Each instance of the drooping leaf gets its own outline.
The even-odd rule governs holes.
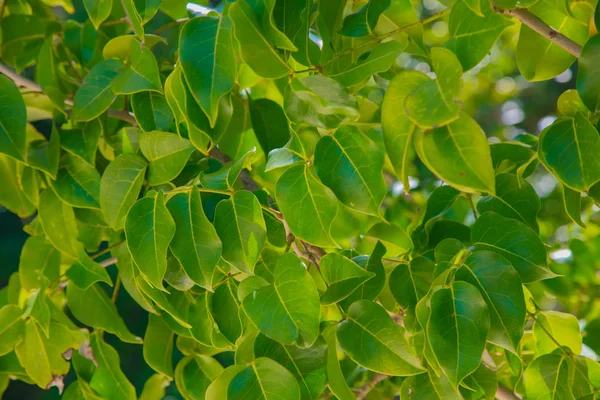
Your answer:
[[[290,132],[286,116],[281,107],[273,101],[268,99],[259,99],[250,101],[250,113],[253,129],[262,148],[266,155],[269,151],[283,147],[288,141],[290,137]]]
[[[600,99],[598,95],[598,91],[600,87],[600,83],[597,79],[598,59],[598,48],[600,45],[600,35],[595,35],[586,42],[582,49],[581,54],[578,60],[577,90],[583,102],[588,109],[597,113],[600,109]]]
[[[482,214],[488,211],[492,211],[507,218],[512,218],[520,221],[526,224],[534,231],[538,232],[537,215],[541,206],[540,200],[534,189],[528,182],[524,181],[519,182],[519,178],[515,175],[511,174],[500,174],[496,176],[496,185],[495,196],[488,196],[481,198],[477,204],[477,211]]]
[[[456,120],[461,116],[461,105],[458,98],[461,88],[462,66],[454,53],[447,49],[435,47],[431,49],[432,67],[436,74],[436,80],[429,79],[407,94],[404,100],[403,107],[408,117],[416,124],[423,129],[433,129]]]
[[[115,349],[109,345],[97,333],[91,336],[91,347],[98,366],[93,375],[90,382],[90,386],[100,395],[105,398],[124,400],[131,400],[136,399],[136,392],[134,387],[121,370],[119,355]]]
[[[0,308],[0,356],[2,356],[14,350],[14,349],[23,339],[25,322],[23,318],[22,319],[23,311],[16,305],[6,305]]]
[[[101,179],[100,175],[96,169],[88,164],[73,156],[67,155],[63,159],[55,181],[51,181],[51,185],[57,196],[64,202],[72,207],[100,209],[100,195]]]
[[[174,338],[174,334],[158,315],[150,315],[147,328],[144,336],[143,349],[144,360],[156,371],[166,376],[171,379],[173,378],[173,371],[172,358]]]
[[[101,178],[100,199],[100,206],[106,220],[111,227],[116,230],[123,228],[129,210],[135,202],[142,186],[147,165],[146,161],[141,157],[134,154],[122,154],[113,160],[105,170]]]
[[[93,284],[97,282],[103,282],[112,286],[112,282],[104,267],[92,260],[86,253],[82,246],[78,250],[78,259],[69,268],[66,273],[66,277],[75,285],[79,288],[85,290],[89,288]]]
[[[85,81],[76,92],[71,116],[74,121],[89,121],[97,117],[107,110],[113,102],[116,97],[111,88],[111,82],[117,75],[119,70],[123,68],[123,63],[115,59],[109,59],[100,62],[93,67],[87,76]]]
[[[253,361],[252,364],[241,371],[232,379],[227,390],[227,399],[236,400],[272,400],[283,398],[293,400],[299,400],[301,395],[297,380],[289,371],[275,361],[264,356]]]
[[[573,118],[561,118],[545,129],[540,136],[540,141],[538,153],[541,162],[566,186],[579,192],[586,191],[595,183],[600,180],[600,160],[594,156],[600,149],[600,136],[595,128],[583,114],[577,112]]]
[[[487,251],[477,251],[468,257],[461,268],[457,271],[456,279],[467,282],[478,288],[488,307],[490,318],[490,329],[487,340],[512,352],[516,351],[524,329],[526,313],[525,299],[520,277],[514,267],[501,255]]]
[[[384,162],[384,156],[375,143],[353,126],[345,126],[337,130],[333,135],[325,136],[318,141],[315,151],[315,169],[322,182],[334,192],[341,202],[352,208],[375,216],[379,215],[379,208],[386,192],[382,171]]]
[[[465,282],[455,282],[448,288],[441,288],[432,294],[430,302],[431,311],[427,325],[426,333],[428,341],[435,356],[445,374],[455,387],[468,375],[474,371],[480,363],[485,344],[490,322],[488,308],[477,288]]]
[[[132,94],[144,91],[153,91],[162,92],[162,85],[160,79],[158,65],[155,57],[151,51],[140,43],[134,43],[131,47],[131,51],[129,64],[123,69],[121,69],[111,82],[110,86],[115,94]],[[123,0],[127,2],[132,0]]]
[[[458,189],[470,193],[482,192],[494,194],[495,190],[495,180],[489,146],[484,133],[476,122],[470,117],[463,113],[459,119],[445,126],[427,131],[419,130],[415,133],[414,142],[417,153],[425,165],[444,181]]]
[[[186,399],[203,399],[207,389],[213,380],[220,376],[223,369],[219,363],[213,358],[201,355],[183,358],[178,364],[175,370],[175,381],[178,389]]]
[[[94,284],[83,290],[74,285],[69,285],[67,289],[67,298],[70,310],[79,321],[94,328],[101,329],[116,335],[123,341],[129,343],[141,343],[141,339],[132,334],[127,327],[122,317],[120,316],[116,307],[112,302],[102,287],[97,284]]]
[[[422,257],[417,257],[407,264],[401,264],[397,265],[390,275],[389,280],[390,291],[400,306],[406,309],[414,309],[417,303],[429,290],[433,281],[435,264],[429,259]]]
[[[180,263],[187,274],[195,283],[207,289],[212,289],[212,278],[221,255],[222,244],[213,225],[209,222],[204,212],[199,191],[196,187],[186,193],[179,193],[170,198],[166,205],[174,220],[176,228],[175,234],[170,245],[171,250]]]
[[[569,366],[566,356],[559,354],[546,354],[536,359],[530,364],[525,372],[523,380],[523,384],[527,398],[536,400],[547,399],[570,399],[574,398],[571,390],[571,386],[569,376]]]
[[[161,289],[163,288],[162,281],[167,268],[167,249],[175,234],[175,223],[165,205],[163,192],[158,192],[156,196],[140,199],[130,208],[125,224],[125,232],[128,247],[130,251],[134,262],[143,276],[155,287]]]
[[[471,239],[476,250],[489,250],[504,256],[516,269],[524,283],[532,282],[556,276],[547,266],[545,246],[537,234],[520,221],[504,217],[493,212],[486,212],[477,219],[471,230]]]
[[[266,237],[266,228],[260,205],[255,195],[248,191],[239,191],[234,193],[231,199],[221,201],[216,207],[214,226],[223,246],[222,251],[222,258],[240,271],[249,272],[254,271],[254,266],[264,245]]]
[[[183,169],[194,149],[194,146],[189,141],[171,133],[159,131],[142,132],[139,143],[140,149],[145,158],[149,161],[147,181],[151,185],[156,186],[173,180]]]
[[[347,297],[363,283],[376,275],[362,268],[351,260],[337,253],[329,253],[320,259],[319,265],[323,278],[328,285],[327,289],[321,296],[321,304],[326,305],[335,303]]]
[[[565,211],[571,220],[583,228],[587,227],[581,218],[582,205],[581,202],[581,193],[573,190],[565,186],[562,186],[562,191],[563,199],[565,207]]]
[[[10,156],[17,160],[22,161],[26,161],[26,108],[22,97],[16,85],[7,77],[3,75],[0,78],[0,152]]]
[[[153,130],[165,131],[169,129],[173,121],[173,115],[164,96],[156,92],[144,91],[132,95],[131,101],[133,112],[137,122],[144,131],[155,131]]]
[[[101,123],[97,118],[86,123],[82,129],[74,129],[72,130],[60,129],[60,143],[62,148],[76,157],[93,167],[95,166],[96,154],[100,138],[103,130]]]
[[[300,399],[307,400],[317,399],[325,387],[327,378],[326,369],[326,358],[327,346],[323,339],[318,340],[310,348],[299,348],[295,346],[285,346],[261,334],[259,334],[254,342],[254,354],[256,358],[267,357],[277,362],[289,371],[294,375],[299,385],[301,394]]]
[[[180,60],[185,77],[192,94],[204,112],[208,115],[212,126],[215,126],[220,98],[232,89],[236,76],[236,69],[231,20],[226,14],[219,17],[209,16],[194,18],[186,23],[180,34]]]
[[[72,208],[61,201],[51,189],[47,189],[40,195],[40,204],[38,212],[41,224],[48,240],[55,248],[68,257],[74,258],[78,258],[80,245],[82,244],[77,241],[78,233],[74,213]]]
[[[22,288],[28,291],[35,290],[40,288],[44,277],[51,281],[57,278],[60,274],[60,252],[43,236],[30,236],[24,244],[21,253],[19,267],[19,280]]]
[[[391,0],[369,0],[369,2],[358,11],[345,17],[339,34],[351,37],[359,37],[371,34],[377,24],[380,15],[388,9],[391,3]]]
[[[273,45],[266,37],[254,12],[246,0],[236,1],[229,9],[229,15],[233,23],[235,30],[235,36],[240,43],[242,59],[260,76],[273,79],[281,77],[291,73],[291,69],[277,49]]]
[[[292,233],[298,237],[312,244],[320,246],[333,246],[334,242],[331,236],[331,228],[339,207],[334,194],[317,179],[313,170],[306,165],[296,165],[287,170],[278,180],[275,195],[279,207]]]
[[[382,106],[382,114],[381,118],[383,138],[387,154],[392,164],[397,175],[401,180],[404,186],[404,190],[408,191],[410,187],[408,180],[408,169],[414,155],[412,144],[412,137],[415,129],[415,125],[404,112],[398,112],[403,108],[406,97],[418,87],[428,81],[428,77],[419,71],[402,71],[396,75],[389,85],[386,91]]]
[[[263,334],[282,344],[287,345],[296,343],[305,346],[314,343],[318,335],[320,309],[318,292],[313,281],[302,262],[294,255],[290,253],[285,253],[278,258],[274,271],[274,283],[257,290],[243,300],[243,308],[250,319]],[[269,310],[268,314],[265,310]]]
[[[113,0],[84,0],[83,4],[94,27],[98,30],[99,26],[110,16]]]
[[[56,60],[54,53],[54,45],[52,37],[46,39],[38,55],[36,73],[36,80],[40,85],[45,93],[56,107],[58,109],[64,112],[66,95],[61,88],[61,84],[59,81],[59,75],[57,71]]]
[[[337,338],[342,348],[348,356],[360,365],[373,371],[394,376],[408,376],[418,374],[422,372],[421,364],[404,337],[404,329],[396,324],[381,306],[368,300],[361,300],[351,304],[346,317],[337,327]]]
[[[535,341],[535,347],[539,355],[547,354],[552,352],[558,348],[557,343],[568,348],[575,354],[580,354],[582,349],[582,337],[578,320],[574,315],[556,311],[545,311],[536,315],[535,323],[532,330]]]

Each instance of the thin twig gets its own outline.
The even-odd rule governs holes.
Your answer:
[[[97,263],[99,264],[103,267],[105,268],[109,266],[113,265],[117,263],[117,259],[116,257],[112,257]]]
[[[499,382],[497,390],[495,394],[495,398],[499,400],[521,400],[521,397],[520,397],[507,388],[501,384]]]
[[[511,10],[503,9],[497,6],[492,1],[492,6],[495,12],[504,15],[512,16],[533,30],[559,46],[574,56],[579,58],[581,53],[581,46],[553,28],[548,25],[539,18],[526,9],[513,9]]]
[[[372,377],[370,381],[365,384],[359,391],[356,396],[356,400],[361,400],[365,399],[372,389],[380,382],[384,380],[389,377],[386,375],[377,373]]]
[[[189,21],[189,17],[184,17],[186,18],[180,18],[162,26],[153,32],[154,35],[158,35],[172,27],[186,22]]]
[[[116,282],[113,291],[111,299],[112,303],[115,304],[118,296],[121,285],[121,279],[120,272],[117,276]]]
[[[2,63],[0,63],[0,72],[13,81],[18,86],[24,87],[33,91],[41,93],[43,92],[42,88],[36,83],[28,79],[21,76]],[[107,113],[109,117],[117,119],[122,120],[129,123],[134,126],[138,125],[133,115],[129,112],[120,110],[108,109]],[[73,101],[69,99],[65,100],[65,105],[72,107],[73,105]]]

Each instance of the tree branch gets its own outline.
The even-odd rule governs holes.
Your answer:
[[[511,10],[503,9],[497,6],[492,1],[492,7],[497,13],[514,17],[533,30],[559,46],[574,56],[579,58],[581,51],[581,46],[545,23],[539,18],[526,9],[513,9]]]
[[[371,380],[364,385],[359,391],[356,396],[356,400],[361,400],[365,399],[371,390],[380,382],[388,378],[388,376],[383,374],[376,373],[371,379]]]
[[[24,87],[33,91],[43,93],[42,88],[36,83],[28,79],[21,76],[2,63],[0,63],[0,72],[13,81],[17,86]],[[107,113],[109,117],[125,121],[137,127],[137,122],[132,114],[128,111],[120,110],[108,109]],[[73,107],[73,101],[67,98],[64,103],[69,107]]]
[[[500,383],[499,382],[498,387],[498,388],[495,394],[496,399],[501,400],[521,400],[521,397],[518,396]]]

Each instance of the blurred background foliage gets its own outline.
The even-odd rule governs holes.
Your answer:
[[[584,229],[572,223],[565,211],[559,187],[554,177],[540,166],[529,179],[543,203],[538,218],[541,239],[550,245],[551,268],[564,276],[527,285],[542,308],[568,312],[578,316],[584,332],[584,355],[597,360],[600,352],[600,311],[599,280],[596,271],[600,269],[600,225],[599,208],[588,198],[584,196],[582,205]],[[476,67],[464,75],[462,93],[467,113],[473,116],[485,131],[491,144],[511,140],[520,134],[527,133],[537,136],[558,117],[557,100],[561,93],[575,88],[576,63],[554,79],[534,83],[526,81],[518,72],[515,55],[519,28],[516,24],[505,31],[488,56]],[[420,189],[404,196],[400,182],[390,182],[394,196],[387,209],[390,220],[406,227],[417,220],[431,191],[441,184],[417,159],[412,175],[421,179],[411,178],[411,188]],[[18,270],[21,249],[28,235],[21,229],[30,220],[22,220],[0,206],[0,288],[6,286],[12,274]],[[124,343],[108,333],[104,339],[120,353],[122,371],[129,377],[139,393],[143,385],[153,372],[143,359],[142,346]],[[134,303],[126,291],[122,291],[116,304],[133,334],[143,336],[147,323],[147,313]],[[10,384],[4,395],[6,399],[49,399],[60,398],[56,390],[45,391],[36,386],[17,381]],[[429,46],[444,44],[448,39],[447,16],[424,26],[424,42]],[[429,73],[432,69],[425,59],[404,53],[396,61],[396,70],[409,69]],[[445,9],[446,5],[436,0],[413,2],[421,21]],[[70,19],[83,23],[89,19],[81,0],[73,0],[75,14],[67,14],[61,7],[55,7],[54,11],[59,19]],[[466,199],[461,197],[443,219],[462,222],[471,217]],[[371,101],[380,105],[384,94],[383,89],[374,83],[361,89]],[[147,31],[151,32],[172,21],[171,17],[159,11],[155,18],[146,25]],[[158,60],[170,58],[169,49],[175,48],[160,43],[152,49]],[[34,123],[37,130],[48,136],[51,127],[48,119]],[[169,42],[177,41],[178,29],[168,29],[160,34]],[[90,49],[94,49],[102,38],[96,31],[88,40]],[[224,365],[232,364],[232,354],[223,353],[217,356]],[[167,390],[167,399],[181,399],[175,388],[173,384]],[[268,96],[277,96],[276,92],[265,84],[264,90]],[[207,6],[220,6],[205,0],[196,3]],[[65,380],[66,385],[75,378],[72,370]],[[174,363],[183,356],[175,349]],[[23,75],[32,78],[32,70],[24,70]],[[187,9],[193,13],[194,4],[189,3]],[[253,90],[260,90],[261,82]]]

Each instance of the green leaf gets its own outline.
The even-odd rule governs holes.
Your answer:
[[[510,20],[500,15],[490,8],[490,4],[485,1],[481,1],[481,15],[476,14],[464,1],[458,1],[453,6],[451,10],[448,25],[449,34],[451,38],[445,46],[454,52],[462,65],[465,71],[470,70],[477,65],[487,56],[505,28],[511,25]]]
[[[60,147],[60,135],[56,129],[52,129],[50,140],[34,140],[28,143],[27,154],[28,163],[31,167],[44,172],[49,175],[52,179],[56,179],[59,165]]]
[[[331,236],[331,230],[335,216],[338,212],[338,204],[334,194],[316,178],[315,173],[306,164],[301,164],[289,168],[277,181],[275,196],[279,207],[292,233],[303,240],[314,245],[328,247],[336,245]]]
[[[532,329],[535,342],[535,346],[538,355],[548,354],[559,348],[557,343],[564,347],[568,347],[574,354],[580,354],[582,350],[582,337],[578,319],[573,315],[561,312],[552,311],[544,311],[536,315],[535,322]]]
[[[495,181],[490,152],[490,148],[484,133],[477,123],[470,117],[463,113],[459,119],[445,126],[427,131],[418,130],[415,134],[414,142],[417,153],[425,165],[440,178],[455,188],[468,193],[484,192],[494,194],[495,190]]]
[[[194,149],[194,146],[189,141],[171,133],[158,131],[142,132],[139,143],[141,152],[149,162],[147,179],[150,185],[155,186],[168,182],[176,178],[183,169]]]
[[[570,219],[584,229],[586,227],[581,218],[582,205],[581,198],[582,200],[581,193],[576,191],[572,190],[565,186],[561,186],[562,194],[566,212]]]
[[[560,118],[541,133],[538,154],[541,162],[566,186],[576,191],[587,191],[592,185],[600,180],[600,161],[595,155],[600,149],[600,138],[598,132],[595,128],[583,114],[577,112],[573,118]]]
[[[191,327],[187,321],[188,317],[186,310],[181,310],[173,300],[177,300],[174,290],[171,294],[167,294],[164,290],[162,291],[152,286],[144,279],[138,278],[137,282],[140,289],[147,297],[153,301],[158,308],[166,312],[163,316],[171,329],[181,332],[186,330],[179,329],[182,327],[187,329]],[[175,323],[168,323],[172,320]],[[187,302],[183,304],[185,308]],[[184,299],[184,297],[179,297]]]
[[[107,222],[113,229],[118,230],[123,228],[127,214],[137,198],[143,183],[147,164],[143,158],[134,154],[122,154],[113,160],[105,170],[101,178],[100,201],[101,209]]]
[[[62,148],[74,156],[80,159],[95,168],[96,154],[100,138],[103,132],[102,123],[97,119],[87,122],[82,129],[74,129],[72,130],[60,129],[60,143]]]
[[[0,193],[0,203],[10,211],[22,217],[30,216],[35,212],[36,207],[27,197],[21,188],[18,179],[18,174],[19,165],[16,160],[6,155],[0,153],[0,178],[3,184],[3,189]]]
[[[221,201],[216,207],[214,225],[223,246],[222,251],[222,258],[234,267],[243,272],[250,273],[254,270],[254,266],[264,245],[266,237],[266,228],[260,204],[255,195],[248,191],[238,191],[233,194],[230,199]]]
[[[477,251],[469,256],[456,274],[456,279],[467,282],[478,288],[488,307],[490,318],[490,329],[487,340],[512,352],[516,352],[523,333],[527,311],[521,280],[515,268],[501,255],[487,251]]]
[[[290,133],[289,124],[283,109],[275,102],[264,97],[263,99],[251,100],[249,104],[250,106],[250,115],[254,132],[265,154],[269,154],[270,151],[284,146],[290,138]]]
[[[81,331],[73,331],[62,325],[57,322],[50,323],[49,338],[43,334],[34,320],[30,319],[25,323],[23,340],[16,348],[16,354],[20,363],[34,383],[45,389],[51,382],[54,376],[60,376],[65,375],[69,371],[70,363],[63,358],[63,353],[72,348],[78,348],[86,338]]]
[[[143,354],[145,362],[156,371],[166,376],[173,380],[173,370],[172,359],[174,338],[174,334],[163,321],[159,316],[150,314],[144,338],[143,347]]]
[[[471,230],[471,238],[475,250],[490,250],[503,256],[512,264],[519,274],[523,283],[528,283],[557,276],[547,267],[546,248],[538,235],[524,224],[516,220],[507,218],[493,212],[486,212],[477,219]]]
[[[21,287],[27,291],[35,290],[40,288],[44,277],[51,281],[59,277],[60,273],[60,252],[56,250],[52,244],[43,236],[29,236],[25,242],[21,251],[19,267],[18,273]]]
[[[330,325],[323,330],[323,336],[327,343],[327,372],[328,386],[332,393],[340,400],[354,400],[355,396],[349,387],[345,379],[338,357],[336,330],[336,325],[333,321]]]
[[[296,133],[292,132],[289,140],[283,147],[270,151],[268,155],[268,160],[265,169],[266,173],[275,169],[288,166],[305,159],[305,150],[301,140]]]
[[[166,393],[166,388],[170,385],[171,379],[163,375],[159,374],[153,374],[145,383],[142,392],[138,400],[161,400],[165,397]]]
[[[527,178],[536,170],[538,163],[537,153],[528,146],[518,142],[502,142],[500,143],[494,143],[490,145],[493,166],[497,173],[513,173],[522,178]]]
[[[17,160],[22,161],[26,161],[26,109],[25,104],[17,86],[7,77],[3,75],[0,78],[0,152],[10,156]]]
[[[210,305],[208,296],[208,292],[196,297],[196,302],[191,305],[189,316],[189,322],[192,327],[190,328],[190,332],[194,339],[203,345],[211,347],[222,348],[229,346],[230,344],[220,331],[216,329],[216,324],[212,316],[210,309]]]
[[[240,306],[236,295],[237,289],[233,279],[228,279],[225,283],[221,284],[214,289],[214,293],[210,294],[210,299],[212,316],[220,331],[230,343],[236,343],[242,333],[243,327],[239,312]]]
[[[536,359],[530,364],[525,372],[523,379],[523,383],[525,394],[528,399],[536,400],[549,399],[572,399],[574,398],[571,392],[571,382],[568,361],[565,355],[559,354],[546,354]]]
[[[243,308],[250,319],[263,334],[282,344],[297,344],[306,346],[315,342],[319,332],[319,323],[320,309],[318,293],[314,282],[308,273],[303,263],[294,255],[290,253],[285,253],[279,257],[274,269],[274,283],[257,290],[243,300]]]
[[[365,213],[377,216],[380,214],[379,208],[387,191],[382,172],[384,161],[384,154],[375,143],[353,126],[346,126],[339,129],[332,135],[322,137],[317,144],[315,151],[315,169],[322,182],[334,192],[341,202],[352,208]]]
[[[173,120],[173,115],[166,99],[165,96],[155,92],[144,91],[132,95],[131,101],[133,112],[137,122],[144,131],[150,131],[157,130],[166,131],[171,127]]]
[[[347,87],[359,84],[373,75],[382,72],[388,71],[395,61],[397,57],[408,45],[408,41],[401,42],[395,41],[388,41],[390,42],[381,43],[376,46],[368,53],[366,57],[352,64],[342,70],[328,76]]]
[[[295,346],[284,346],[276,342],[261,334],[259,334],[254,343],[254,353],[256,358],[266,357],[275,361],[292,373],[295,377],[299,385],[301,394],[300,399],[306,400],[318,399],[325,387],[327,379],[326,370],[326,358],[327,346],[323,339],[318,340],[314,345],[309,348],[299,348]]]
[[[274,0],[250,0],[248,3],[252,8],[265,34],[269,41],[279,48],[294,51],[298,50],[292,42],[292,36],[288,37],[284,32],[280,31],[275,22],[274,7],[281,7],[285,8],[290,5],[281,5],[281,2],[277,2]],[[300,13],[296,14],[296,19],[299,20]]]
[[[237,374],[247,367],[244,365],[231,365],[222,372],[210,385],[206,391],[205,398],[207,400],[216,400],[227,399],[227,391],[230,384]]]
[[[66,155],[63,159],[55,181],[50,182],[51,187],[62,201],[72,207],[85,208],[100,209],[100,195],[101,179],[100,175],[96,169],[88,164],[73,156]]]
[[[223,190],[234,190],[234,186],[239,176],[243,169],[251,169],[252,164],[256,157],[256,147],[254,147],[235,161],[222,167],[219,171],[203,175],[199,178],[202,185],[210,189]]]
[[[358,11],[345,17],[339,34],[353,38],[370,35],[377,24],[381,14],[387,10],[390,6],[392,0],[369,0],[369,2]]]
[[[209,16],[194,18],[185,24],[180,35],[180,60],[185,77],[192,94],[202,109],[208,116],[212,126],[216,124],[219,102],[220,98],[231,90],[235,82],[236,76],[236,63],[233,42],[231,19],[226,15],[218,16]]]
[[[111,88],[111,83],[118,73],[124,67],[121,61],[113,59],[108,59],[100,62],[94,66],[86,77],[85,81],[79,88],[75,94],[74,102],[71,117],[74,121],[89,121],[97,117],[106,111],[114,101],[116,97]]]
[[[66,95],[61,88],[61,83],[59,79],[53,45],[53,38],[49,37],[45,41],[41,49],[37,59],[36,80],[57,109],[64,111]]]
[[[138,303],[142,308],[150,313],[156,313],[156,311],[149,300],[142,293],[137,282],[137,280],[139,273],[133,264],[130,253],[127,247],[127,242],[120,245],[116,251],[117,263],[123,286],[134,301]]]
[[[102,397],[118,400],[132,400],[136,399],[136,392],[134,387],[121,370],[120,365],[120,357],[116,350],[105,342],[100,335],[97,333],[91,336],[91,347],[98,366],[95,370],[89,385]]]
[[[403,106],[406,113],[413,122],[423,129],[432,129],[456,120],[461,116],[461,106],[458,98],[461,88],[462,67],[455,54],[447,49],[435,47],[431,49],[431,59],[432,67],[436,74],[436,80],[429,79],[406,95]]]
[[[351,305],[345,319],[337,326],[337,338],[342,348],[351,359],[360,365],[378,373],[395,376],[408,376],[418,374],[423,371],[421,364],[404,337],[404,329],[395,324],[383,307],[367,300],[359,300]]]
[[[197,188],[192,188],[189,192],[176,194],[168,200],[167,207],[175,222],[176,228],[175,234],[170,245],[171,250],[189,277],[198,285],[208,290],[212,289],[212,279],[221,255],[222,245],[215,229],[204,213],[200,194]]]
[[[448,288],[442,288],[434,292],[431,296],[430,304],[431,310],[426,331],[428,341],[435,356],[445,374],[453,385],[457,386],[466,376],[475,371],[480,363],[485,344],[490,322],[487,306],[478,290],[472,285],[465,282],[455,282]]]
[[[200,108],[190,92],[185,81],[182,68],[179,65],[169,76],[165,82],[165,97],[173,113],[179,135],[183,137],[188,137],[197,149],[204,153],[208,151],[210,138],[208,131],[210,124],[208,118]]]
[[[106,283],[110,286],[112,286],[112,282],[104,267],[93,261],[81,246],[78,251],[78,259],[69,268],[66,273],[66,277],[75,285],[79,288],[84,290],[89,288],[93,284],[97,282],[102,282]]]
[[[204,396],[210,384],[219,376],[223,369],[219,363],[213,358],[201,355],[195,355],[195,356],[183,358],[178,364],[175,370],[175,381],[178,389],[185,399],[193,400],[206,398]]]
[[[124,62],[129,59],[132,47],[137,46],[139,42],[135,35],[122,35],[110,39],[104,46],[102,50],[102,55],[104,59],[109,59],[116,58]],[[167,44],[167,42],[163,37],[150,34],[144,35],[144,44],[146,48],[151,49],[156,45],[160,43]]]
[[[147,197],[139,200],[130,208],[125,224],[125,233],[127,240],[127,244],[135,264],[141,273],[151,285],[162,290],[163,286],[162,281],[167,268],[167,249],[175,234],[175,223],[164,203],[164,196],[162,190],[154,197]]]
[[[159,74],[158,64],[155,57],[151,51],[140,43],[132,44],[129,64],[116,75],[111,83],[111,88],[115,94],[132,94],[144,91],[153,91],[162,92],[162,86]]]
[[[92,23],[97,31],[101,24],[110,16],[113,3],[113,0],[84,0],[83,4]]]
[[[301,395],[297,380],[289,371],[275,361],[265,357],[262,357],[255,360],[247,367],[240,372],[232,379],[227,391],[227,400],[269,400],[282,399],[299,400]]]
[[[477,204],[477,211],[481,214],[492,211],[507,218],[516,219],[526,224],[534,231],[538,232],[537,215],[541,206],[540,200],[537,194],[531,185],[526,181],[520,181],[516,175],[510,174],[498,174],[496,177],[496,185],[495,196],[490,196],[482,197]]]
[[[588,109],[595,113],[600,112],[600,97],[597,92],[600,90],[600,81],[597,76],[598,64],[598,48],[600,45],[600,35],[595,35],[588,40],[583,47],[578,62],[577,89],[582,101]]]
[[[322,257],[319,262],[320,270],[323,277],[328,286],[326,291],[321,296],[321,304],[326,305],[333,304],[347,297],[362,284],[376,275],[360,267],[354,262],[338,253],[329,253]]]
[[[17,305],[6,305],[0,308],[0,357],[14,350],[15,347],[23,340],[24,334],[24,328],[25,322],[23,318],[22,319],[23,311]]]
[[[140,41],[144,41],[145,37],[144,32],[144,28],[142,18],[139,13],[136,7],[134,0],[122,0],[121,4],[122,4],[125,15],[134,32]]]
[[[436,376],[434,372],[429,371],[426,373],[417,375],[413,377],[409,377],[402,386],[402,394],[406,392],[410,393],[411,399],[416,400],[464,400],[464,398],[456,387],[452,385],[444,375]]]
[[[574,117],[577,112],[581,112],[585,115],[589,115],[590,111],[583,102],[577,90],[573,89],[569,89],[562,93],[559,97],[557,101],[557,106],[558,110],[563,116],[567,116]],[[578,80],[582,75],[579,71]],[[581,71],[581,66],[579,70]]]
[[[292,80],[284,98],[284,106],[287,117],[294,123],[305,123],[312,126],[331,129],[336,128],[343,123],[356,120],[359,116],[358,106],[355,98],[341,84],[330,78],[317,75]]]
[[[415,128],[414,124],[404,112],[398,112],[398,110],[403,108],[406,97],[418,87],[427,82],[430,79],[425,75],[417,71],[413,71],[405,70],[400,72],[393,78],[388,87],[382,105],[381,118],[383,137],[387,154],[397,175],[403,183],[405,192],[409,190],[410,186],[408,180],[408,169],[414,157],[414,152],[412,146],[412,139]]]
[[[575,61],[575,57],[554,42],[541,35],[523,23],[520,30],[516,56],[519,69],[524,78],[530,81],[540,81],[550,79],[562,73]],[[544,2],[538,2],[530,7],[531,12],[549,26],[580,45],[584,44],[590,34],[588,25],[554,7],[548,5]],[[582,4],[585,13],[591,16],[591,8]]]
[[[71,258],[78,258],[81,245],[77,240],[78,234],[74,213],[72,208],[61,201],[51,189],[47,189],[41,193],[38,214],[41,223],[46,237],[55,248],[65,255]]]
[[[434,278],[434,272],[435,264],[430,260],[424,257],[415,257],[410,263],[397,265],[389,276],[389,284],[390,290],[394,298],[403,309],[414,310],[418,301],[423,298],[430,288]]]
[[[67,290],[67,298],[69,307],[75,318],[84,324],[99,329],[115,334],[123,341],[129,343],[141,343],[141,339],[133,335],[126,326],[124,320],[119,314],[117,309],[101,286],[97,284],[93,284],[84,290],[80,289],[75,285],[68,285]]]
[[[235,36],[240,44],[242,60],[250,66],[256,74],[265,78],[276,79],[291,73],[291,69],[282,56],[265,35],[255,14],[251,7],[246,0],[240,0],[233,3],[229,10],[229,15],[235,28]]]

